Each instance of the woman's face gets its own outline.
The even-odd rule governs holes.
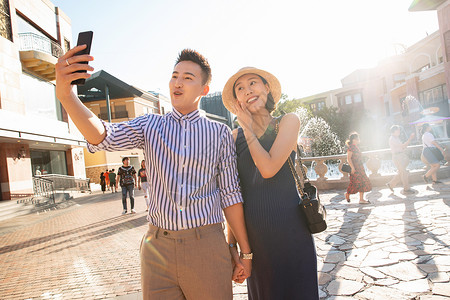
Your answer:
[[[358,145],[360,143],[360,139],[358,137],[354,139],[353,140],[353,144]]]
[[[256,112],[260,110],[265,108],[267,100],[267,96],[269,93],[269,86],[263,82],[259,76],[255,74],[247,74],[240,77],[236,82],[234,88],[235,93],[238,101],[242,106],[247,108],[251,113]]]

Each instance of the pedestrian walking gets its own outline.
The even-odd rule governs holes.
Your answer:
[[[141,167],[138,172],[138,189],[141,190],[141,187],[144,193],[144,199],[146,203],[146,207],[147,207],[146,211],[148,211],[149,207],[149,183],[147,182],[147,178],[145,164],[145,160],[142,160],[141,165]]]
[[[100,183],[102,192],[105,193],[106,189],[106,182],[104,174],[104,172],[101,172],[100,177]]]
[[[92,152],[104,150],[111,151],[143,149],[147,167],[147,181],[152,183],[150,207],[148,213],[149,229],[143,238],[140,246],[142,299],[232,299],[232,266],[230,250],[226,243],[222,224],[224,215],[237,240],[244,258],[243,262],[245,277],[251,276],[251,250],[248,240],[244,219],[242,199],[237,173],[235,148],[230,129],[224,124],[212,121],[201,115],[199,109],[200,99],[208,93],[211,76],[211,69],[207,60],[198,52],[186,49],[181,52],[176,61],[169,84],[170,95],[173,111],[164,115],[148,114],[120,123],[110,123],[102,121],[84,105],[73,91],[71,84],[73,80],[90,77],[88,73],[74,72],[82,70],[92,71],[93,67],[82,63],[92,61],[93,57],[89,55],[73,55],[85,48],[83,44],[68,51],[58,59],[56,66],[56,95],[88,143],[88,150]]]
[[[122,160],[123,166],[119,167],[117,175],[118,176],[118,180],[122,190],[122,199],[123,209],[122,214],[127,214],[127,193],[130,199],[131,213],[136,213],[134,206],[134,189],[137,183],[136,176],[136,172],[133,166],[129,165],[129,158],[124,156]]]
[[[281,87],[277,78],[269,72],[255,68],[247,67],[241,69],[228,80],[222,92],[223,103],[228,110],[237,116],[240,127],[233,131],[236,146],[238,171],[244,202],[244,212],[250,244],[255,257],[252,267],[252,275],[247,280],[248,295],[250,299],[274,300],[279,299],[318,299],[317,261],[313,238],[306,225],[305,217],[301,213],[298,206],[300,200],[289,164],[288,159],[295,161],[295,153],[300,125],[299,118],[293,113],[287,114],[279,118],[273,118],[272,114],[281,95]],[[228,230],[228,240],[235,264],[234,280],[240,282],[244,281],[242,262],[235,246],[236,242],[232,230]]]
[[[115,169],[113,169],[109,171],[109,175],[110,187],[112,193],[117,193],[117,189],[116,176]]]
[[[350,195],[353,194],[359,193],[359,204],[366,204],[371,203],[364,199],[364,193],[371,191],[372,188],[371,183],[365,172],[361,152],[358,146],[360,142],[359,134],[355,132],[350,134],[349,138],[346,142],[347,150],[347,161],[351,168],[350,179],[349,185],[345,194],[346,201],[350,203]]]
[[[429,123],[423,124],[421,129],[422,135],[422,139],[423,149],[422,154],[430,165],[430,169],[423,176],[423,180],[428,184],[431,176],[432,184],[437,184],[442,183],[437,180],[437,172],[440,167],[440,163],[444,158],[444,151],[445,151],[437,141],[431,131],[433,131]]]
[[[391,135],[389,139],[389,143],[392,155],[392,160],[397,169],[397,174],[386,184],[389,189],[393,192],[397,184],[401,182],[403,186],[402,194],[410,194],[414,193],[409,184],[409,173],[406,168],[407,168],[409,162],[409,158],[406,152],[407,147],[411,142],[414,137],[414,133],[412,133],[407,141],[403,143],[400,139],[401,127],[397,125],[393,125],[390,130],[391,131]]]

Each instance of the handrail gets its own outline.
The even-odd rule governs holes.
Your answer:
[[[35,177],[33,177],[33,185],[34,197],[44,197],[50,199],[51,203],[55,204],[55,192],[54,185],[52,181],[45,178],[42,178],[39,176]]]
[[[57,174],[45,174],[43,175],[39,175],[38,177],[51,181],[54,185],[55,190],[73,190],[83,192],[87,191],[91,193],[90,182],[90,178],[85,179],[72,176]]]
[[[334,155],[315,157],[302,157],[303,167],[306,172],[313,171],[317,174],[317,179],[310,180],[319,186],[318,187],[325,189],[338,187],[342,188],[344,183],[348,182],[349,174],[341,171],[342,165],[347,162],[347,154],[340,154],[338,155]],[[389,149],[381,149],[377,150],[365,151],[361,155],[367,159],[365,164],[370,173],[369,178],[372,180],[386,183],[387,181],[383,177],[388,176],[392,176],[392,174],[380,174],[379,171],[381,170],[383,157],[387,158],[392,151]],[[423,165],[422,166],[427,164],[423,157],[421,155],[422,146],[420,143],[419,145],[414,145],[407,147],[407,150],[415,152],[415,155],[411,156],[417,158],[422,161]],[[332,160],[337,161],[337,168],[329,170],[335,175],[330,179],[326,177],[330,166],[326,162]],[[445,160],[450,161],[450,152],[446,151],[444,154]],[[448,140],[439,140],[440,144],[447,146],[450,144]],[[423,169],[417,169],[418,172],[423,172]],[[337,173],[341,176],[336,177]],[[305,163],[309,166],[310,170],[308,168]]]
[[[20,43],[20,50],[23,51],[33,50],[43,52],[51,55],[57,58],[63,55],[63,50],[59,44],[53,41],[48,38],[34,33],[29,32],[27,33],[19,33]]]

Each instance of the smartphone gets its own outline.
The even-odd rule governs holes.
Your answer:
[[[79,55],[90,54],[92,40],[93,36],[93,32],[91,31],[87,31],[85,32],[80,32],[78,36],[77,46],[82,45],[88,45],[85,49],[81,51],[74,55]],[[78,79],[71,82],[72,85],[84,85],[85,81],[84,77],[83,79]],[[82,70],[78,71],[75,71],[81,73],[85,73],[88,71]],[[87,62],[83,62],[81,63],[88,64],[88,62]]]

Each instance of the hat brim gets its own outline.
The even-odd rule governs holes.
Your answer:
[[[237,99],[234,96],[233,90],[235,83],[241,76],[248,74],[255,74],[260,76],[264,78],[267,82],[269,86],[269,89],[273,97],[275,104],[280,100],[281,96],[281,86],[279,80],[272,74],[266,71],[252,67],[246,67],[241,69],[236,73],[232,76],[229,79],[225,85],[222,92],[222,100],[224,105],[228,110],[234,114],[236,114],[235,105]]]

